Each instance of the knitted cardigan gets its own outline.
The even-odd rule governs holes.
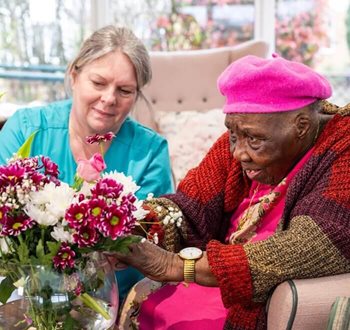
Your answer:
[[[230,309],[224,329],[258,329],[265,327],[264,306],[270,292],[276,285],[288,279],[317,277],[350,272],[350,116],[341,116],[337,114],[326,126],[316,143],[313,154],[309,160],[293,179],[287,191],[285,207],[280,228],[274,235],[263,241],[241,245],[228,245],[222,243],[228,229],[230,217],[235,209],[249,192],[250,182],[243,175],[240,164],[234,160],[230,151],[228,133],[223,134],[212,147],[199,166],[191,170],[180,184],[176,193],[149,203],[158,206],[158,217],[163,218],[168,211],[178,207],[182,212],[184,220],[180,223],[166,226],[163,244],[167,249],[175,251],[184,246],[196,246],[207,250],[210,268],[217,279],[225,307]]]

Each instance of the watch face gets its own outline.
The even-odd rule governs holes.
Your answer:
[[[189,247],[182,249],[179,253],[180,257],[186,259],[197,259],[201,257],[203,252],[199,248],[193,247]]]

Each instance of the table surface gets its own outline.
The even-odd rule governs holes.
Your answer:
[[[25,313],[27,305],[25,301],[22,299],[18,300],[16,300],[1,306],[0,307],[0,330],[22,330],[27,328],[26,324],[22,324],[15,326],[18,321],[22,319],[23,319],[23,314]]]

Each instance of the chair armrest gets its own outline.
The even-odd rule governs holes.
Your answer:
[[[312,279],[290,280],[282,283],[276,287],[270,298],[267,309],[267,320],[268,330],[282,329],[305,330],[303,329],[313,330],[326,329],[331,307],[337,296],[350,296],[350,273],[345,274]]]

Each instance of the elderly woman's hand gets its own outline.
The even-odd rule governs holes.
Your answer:
[[[154,280],[161,281],[183,281],[183,262],[180,257],[176,254],[169,252],[146,240],[142,239],[139,243],[133,243],[128,246],[129,251],[126,253],[116,252],[115,255],[119,262],[127,264],[136,268],[146,276]]]

